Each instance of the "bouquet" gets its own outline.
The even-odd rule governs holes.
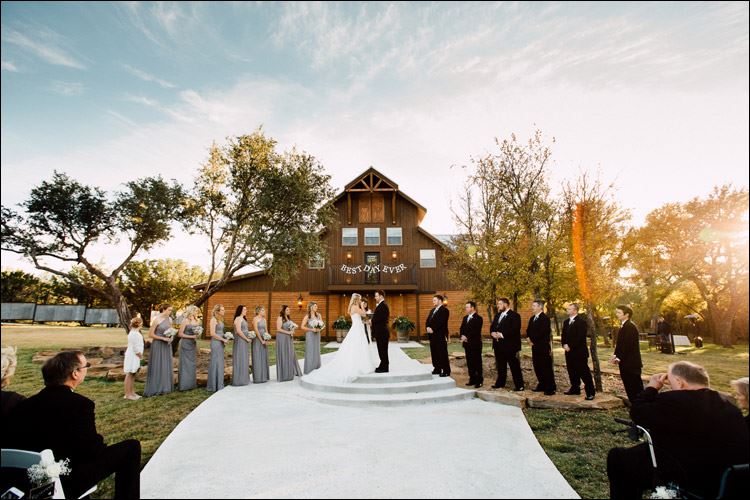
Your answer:
[[[163,334],[164,337],[169,338],[174,338],[177,333],[177,330],[173,328],[168,328]]]
[[[265,341],[270,341],[272,337],[270,333],[266,332],[265,331],[262,335],[262,339]]]
[[[198,325],[197,325],[193,327],[193,333],[196,337],[200,337],[203,333],[204,330],[202,326]]]
[[[308,321],[308,325],[309,327],[314,329],[321,330],[325,327],[325,323],[320,319],[312,319]]]
[[[230,332],[225,332],[223,336],[226,340],[234,340],[234,337],[232,333]]]
[[[43,458],[39,464],[33,465],[27,469],[27,474],[29,479],[34,486],[39,486],[48,483],[57,479],[62,475],[68,475],[71,471],[69,464],[69,459],[57,462],[51,461],[47,461]]]
[[[256,339],[257,337],[256,333],[254,331],[250,331],[245,335],[251,340]]]

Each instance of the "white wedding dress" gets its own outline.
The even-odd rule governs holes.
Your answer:
[[[304,379],[312,382],[329,383],[348,383],[363,375],[373,373],[380,361],[378,355],[375,341],[368,343],[364,326],[361,316],[357,314],[352,314],[352,325],[341,345],[337,353],[333,354],[333,360],[325,364],[320,368],[305,376]]]

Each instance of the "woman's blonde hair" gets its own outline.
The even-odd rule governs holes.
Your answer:
[[[265,309],[265,307],[263,306],[256,306],[255,309],[255,315],[259,315],[261,311]]]
[[[357,293],[353,293],[351,297],[349,305],[347,311],[349,313],[351,312],[351,308],[354,303],[357,302],[361,301],[361,295]]]
[[[747,377],[742,377],[742,378],[731,381],[731,385],[735,390],[735,391],[743,396],[746,404],[750,403],[750,400],[748,395],[749,391],[749,387],[750,379]]]
[[[197,319],[197,314],[200,310],[200,308],[194,305],[189,305],[186,309],[184,314],[186,319],[191,317],[191,316]]]
[[[2,372],[1,387],[4,388],[8,385],[16,370],[17,362],[16,347],[3,347],[1,352],[2,364]]]
[[[223,307],[223,305],[221,304],[217,304],[213,307],[212,312],[212,316],[218,320],[219,318],[217,314]],[[221,316],[222,322],[223,320],[223,316]]]
[[[313,301],[311,301],[308,303],[307,312],[308,318],[312,318],[312,309],[317,303]]]
[[[143,319],[139,316],[135,316],[137,317],[132,318],[130,324],[130,328],[132,329],[136,329],[141,328],[143,324]]]

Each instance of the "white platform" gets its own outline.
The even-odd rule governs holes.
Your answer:
[[[410,405],[401,407],[359,406],[336,407],[307,399],[310,392],[297,381],[277,384],[272,366],[270,383],[240,387],[229,386],[211,396],[180,422],[155,453],[141,473],[141,498],[579,498],[540,447],[519,408],[486,403],[477,398],[436,405]],[[413,366],[396,385],[424,381],[424,371]],[[362,377],[360,385],[378,387],[382,381],[380,373]],[[323,355],[324,363],[335,353]]]

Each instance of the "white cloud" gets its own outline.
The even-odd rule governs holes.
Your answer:
[[[86,86],[80,82],[76,82],[53,80],[50,85],[49,90],[55,93],[66,96],[73,96],[82,94],[86,90]]]
[[[19,72],[19,70],[17,66],[11,61],[2,60],[2,71],[15,72]]]
[[[106,110],[107,113],[108,114],[116,119],[120,122],[132,127],[137,127],[137,125],[134,121],[115,111],[110,109]]]
[[[22,48],[32,53],[50,64],[68,67],[78,69],[84,69],[87,67],[83,63],[63,49],[60,45],[63,41],[62,37],[56,33],[49,30],[38,30],[32,34],[28,35],[12,29],[2,31],[2,40],[6,42]]]
[[[164,88],[170,89],[175,87],[175,85],[167,81],[154,76],[144,71],[126,64],[122,64],[124,69],[131,74],[144,81],[157,83],[159,85]]]

